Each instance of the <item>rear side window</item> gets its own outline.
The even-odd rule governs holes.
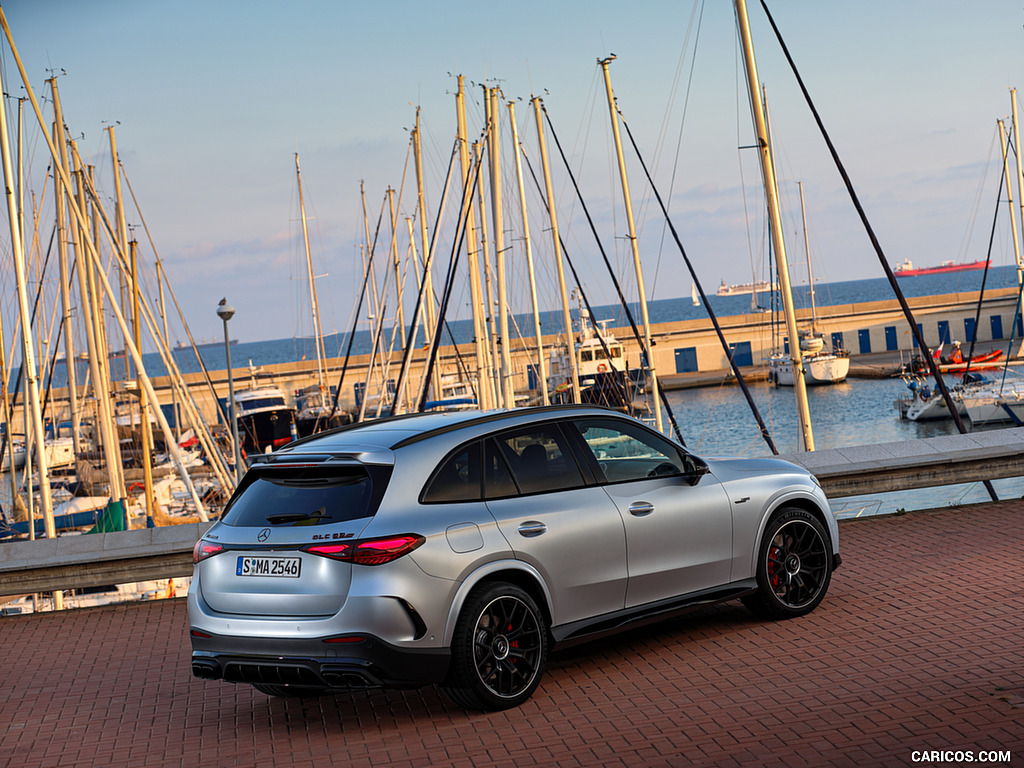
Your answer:
[[[353,467],[269,467],[250,470],[222,516],[222,522],[234,526],[314,526],[344,522],[374,516],[391,474],[391,467],[365,465]]]
[[[480,443],[474,442],[459,449],[445,460],[436,470],[421,498],[422,503],[437,503],[480,500],[481,496]]]
[[[502,434],[495,438],[511,470],[520,489],[524,494],[582,487],[584,481],[564,435],[556,423],[550,423],[511,433]]]

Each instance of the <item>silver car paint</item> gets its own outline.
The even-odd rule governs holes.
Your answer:
[[[625,525],[629,581],[626,608],[730,583],[733,557],[733,525],[729,498],[716,478],[706,474],[696,486],[691,486],[684,477],[654,478],[603,486],[605,492],[616,504]]]
[[[410,532],[427,536],[422,547],[384,567],[355,567],[328,560],[350,572],[348,588],[324,601],[316,617],[239,615],[239,605],[254,611],[255,588],[232,607],[228,602],[228,584],[215,584],[218,568],[210,562],[237,553],[217,555],[198,565],[189,593],[189,613],[192,625],[222,635],[245,637],[318,637],[338,633],[368,633],[405,648],[447,648],[462,605],[475,584],[493,574],[512,569],[535,581],[555,625],[620,603],[619,598],[564,584],[553,570],[586,560],[589,552],[577,544],[589,531],[586,517],[570,509],[563,528],[558,509],[551,509],[564,491],[505,501],[430,505],[419,504],[418,497],[434,468],[452,449],[480,436],[542,420],[528,410],[500,421],[474,424],[393,450],[389,447],[432,426],[454,424],[479,414],[436,414],[420,419],[385,423],[325,437],[299,449],[312,453],[338,451],[377,463],[395,466],[380,508],[388,513],[375,516],[363,527],[352,524],[294,529],[292,543],[309,543],[309,531],[341,530],[362,537]],[[709,460],[710,472],[696,489],[685,486],[678,490],[728,494],[732,517],[730,581],[753,577],[755,557],[766,522],[777,507],[799,500],[819,507],[837,553],[838,531],[824,494],[802,469],[773,459]],[[612,534],[589,566],[598,580],[613,586],[623,579]],[[257,531],[216,524],[209,535],[225,543],[254,544]],[[544,522],[549,531],[531,541],[517,532],[521,523]],[[623,486],[590,488],[606,498],[639,496]],[[552,532],[569,544],[550,548],[555,555],[539,555],[537,549]],[[427,631],[418,639],[404,603],[410,604],[427,625]],[[288,586],[267,584],[266,596],[295,597]],[[700,581],[677,582],[675,595],[695,589]],[[667,589],[668,577],[661,585],[653,574],[651,597]],[[550,420],[570,418],[577,412],[566,410],[550,416]],[[203,595],[208,588],[215,604],[230,610],[216,611]],[[330,572],[329,580],[338,586],[345,580]],[[626,526],[620,514],[619,522],[624,542]],[[578,415],[593,415],[593,409],[581,408]],[[604,527],[610,533],[615,526],[607,521]],[[466,546],[478,536],[480,545]],[[340,598],[342,607],[331,615]],[[722,519],[731,514],[725,505]]]

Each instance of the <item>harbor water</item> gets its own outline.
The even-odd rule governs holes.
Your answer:
[[[839,385],[808,388],[815,447],[822,449],[915,439],[955,433],[951,420],[918,423],[899,419],[892,402],[907,390],[904,381],[897,379],[851,379]],[[687,446],[700,455],[771,456],[739,387],[725,385],[669,392],[668,398]],[[853,514],[927,508],[984,501],[990,498],[981,484],[902,492],[864,499],[837,500],[837,507],[849,507]],[[780,454],[798,452],[798,430],[793,389],[776,389],[764,381],[750,384],[753,396]],[[316,353],[312,339],[289,338],[266,341],[241,341],[230,349],[234,368],[254,367],[311,359]],[[817,284],[814,297],[819,306],[892,299],[892,290],[885,278]],[[899,278],[899,285],[907,297],[976,291],[981,287],[984,272],[977,271]],[[653,301],[650,305],[651,323],[707,318],[707,310],[686,298]],[[724,316],[750,313],[752,296],[708,296],[716,315]],[[994,267],[987,273],[986,290],[1017,285],[1014,267]],[[202,360],[209,370],[222,370],[226,363],[223,345],[213,344],[201,349]],[[595,320],[609,320],[612,327],[629,325],[620,306],[594,306]],[[1019,497],[1024,493],[1024,479],[995,481],[1000,498]],[[325,337],[327,357],[344,357],[348,334],[336,334]],[[460,343],[472,340],[472,321],[458,318],[449,323],[453,337]],[[184,373],[200,371],[193,350],[175,349],[175,359]],[[369,331],[357,330],[352,349],[353,354],[369,352]],[[794,301],[798,307],[811,306],[807,283],[794,285]],[[543,314],[542,325],[546,333],[558,333],[561,321],[558,312]],[[147,370],[154,376],[164,373],[158,355],[145,355]],[[519,328],[529,328],[532,322],[526,315],[517,317]],[[757,301],[768,309],[772,296],[761,293]],[[54,383],[59,386],[63,367],[58,367]],[[688,286],[679,286],[679,293],[688,293]],[[896,351],[891,362],[899,363]],[[115,377],[119,361],[114,359]],[[634,306],[634,318],[640,317]]]

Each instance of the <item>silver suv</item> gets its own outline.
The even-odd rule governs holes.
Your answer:
[[[193,675],[251,685],[270,696],[296,696],[380,686],[393,687],[440,683],[453,701],[470,709],[495,710],[520,705],[537,689],[550,648],[677,615],[693,606],[738,598],[763,617],[786,618],[807,614],[822,600],[840,560],[836,522],[816,479],[801,468],[777,459],[702,459],[635,420],[602,408],[570,406],[487,412],[428,413],[364,422],[301,440],[253,462],[216,525],[194,547],[195,574],[188,596]]]

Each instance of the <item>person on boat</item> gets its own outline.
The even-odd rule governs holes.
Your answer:
[[[954,349],[949,358],[949,362],[955,364],[963,363],[963,355],[961,349],[961,345],[959,341],[953,341]]]

